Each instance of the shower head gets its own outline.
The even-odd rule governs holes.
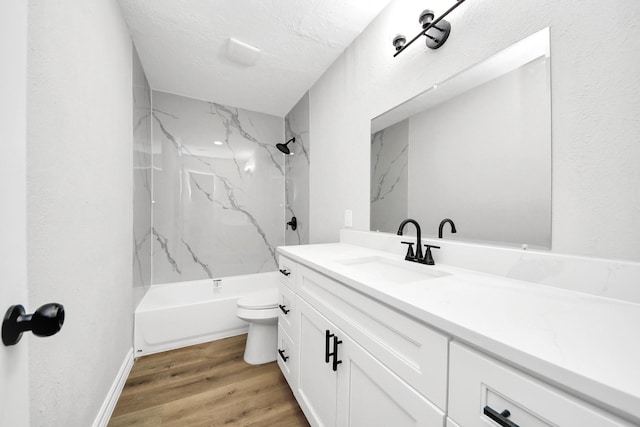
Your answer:
[[[289,143],[294,142],[295,144],[295,137],[293,137],[285,143],[283,145],[282,143],[276,144],[276,148],[280,151],[285,154],[291,154],[291,152],[289,148],[287,146]]]

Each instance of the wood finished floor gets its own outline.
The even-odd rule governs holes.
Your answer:
[[[155,427],[160,426],[253,426],[258,427],[269,426],[288,427],[309,426],[276,362],[254,366],[245,363],[243,357],[246,335],[239,336],[143,357],[135,362],[108,426],[112,427],[127,426]]]

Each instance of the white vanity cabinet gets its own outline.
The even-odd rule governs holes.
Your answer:
[[[303,265],[298,265],[297,282],[298,302],[302,299],[327,318],[380,362],[443,411],[446,407],[447,391],[448,347],[449,337],[435,331],[426,325],[345,285]]]
[[[303,300],[298,299],[300,334],[299,361],[299,377],[296,395],[300,404],[312,425],[329,427],[336,426],[368,427],[409,426],[443,426],[445,414],[387,368],[340,329]]]
[[[288,336],[294,348],[289,351],[290,359],[279,358],[278,363],[311,424],[315,426],[399,426],[443,426],[446,401],[447,338],[361,294],[354,294],[343,285],[304,266],[293,264],[284,258],[289,271],[295,271],[294,281],[282,280],[280,301],[290,301],[292,291],[296,291],[295,301],[290,305],[294,318],[281,312],[279,322],[279,346],[286,347]]]
[[[451,330],[450,336],[435,329],[425,320],[421,320],[397,309],[392,303],[370,296],[368,288],[355,283],[337,267],[335,274],[329,262],[317,269],[307,267],[304,260],[298,263],[282,257],[281,265],[286,266],[281,285],[281,302],[291,312],[279,314],[279,344],[291,358],[285,362],[280,358],[278,362],[299,403],[312,426],[392,427],[413,426],[444,427],[630,427],[638,425],[623,419],[625,413],[608,411],[596,406],[598,401],[577,397],[540,379],[550,377],[529,367],[528,374],[517,368],[517,360],[504,363],[483,350],[483,345],[459,338],[458,333],[467,333],[454,322],[440,327],[445,331]],[[345,248],[353,257],[353,247]],[[451,289],[458,284],[449,281]]]

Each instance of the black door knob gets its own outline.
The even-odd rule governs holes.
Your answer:
[[[32,314],[25,314],[25,308],[21,305],[15,305],[10,307],[6,313],[2,325],[2,340],[5,346],[14,345],[20,341],[23,332],[31,330],[34,335],[44,337],[56,334],[62,327],[64,323],[65,315],[64,307],[60,304],[56,303],[49,303],[40,307]]]

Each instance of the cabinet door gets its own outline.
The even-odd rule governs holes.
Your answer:
[[[331,427],[336,426],[336,410],[337,372],[333,371],[331,364],[326,363],[326,331],[328,330],[335,334],[336,327],[301,299],[297,298],[298,325],[300,338],[298,353],[298,368],[297,395],[299,403],[311,425]]]
[[[444,425],[444,413],[386,367],[369,353],[347,336],[343,334],[340,338],[343,343],[338,346],[338,358],[343,361],[338,367],[338,427],[390,427],[402,427],[419,426],[440,427]]]

